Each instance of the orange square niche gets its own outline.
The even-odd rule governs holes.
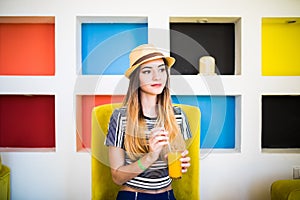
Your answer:
[[[80,95],[78,96],[77,97],[77,109],[76,107],[77,113],[76,133],[77,147],[77,151],[81,151],[83,150],[90,149],[91,145],[91,131],[92,115],[92,111],[95,106],[104,105],[102,104],[120,103],[124,100],[124,95]]]
[[[0,17],[0,75],[29,75],[33,76],[54,75],[55,73],[55,30],[54,17]]]

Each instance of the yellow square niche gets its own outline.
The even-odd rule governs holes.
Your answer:
[[[262,21],[262,76],[299,76],[300,74],[300,18],[290,18],[263,18]]]

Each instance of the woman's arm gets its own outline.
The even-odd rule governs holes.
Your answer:
[[[109,154],[111,171],[113,180],[116,184],[121,185],[135,177],[145,170],[141,168],[147,168],[151,166],[158,158],[163,146],[168,144],[168,135],[165,131],[160,128],[156,128],[151,131],[151,135],[149,141],[149,147],[150,151],[142,157],[139,160],[141,167],[139,166],[138,161],[134,162],[129,165],[125,165],[125,152],[122,148],[111,146],[109,148]]]
[[[110,146],[109,149],[109,154],[111,171],[113,180],[116,184],[121,185],[135,177],[139,174],[143,172],[142,168],[140,168],[137,161],[129,165],[125,165],[125,153],[123,149],[116,147]],[[140,158],[141,165],[147,168],[158,158],[154,158],[149,154],[145,154],[144,156]]]

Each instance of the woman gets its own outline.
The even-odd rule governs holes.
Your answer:
[[[111,116],[106,143],[109,147],[109,154],[112,177],[115,183],[122,186],[118,194],[117,199],[171,199],[175,199],[171,185],[172,180],[168,175],[168,167],[166,159],[166,153],[170,147],[182,150],[182,156],[181,160],[182,172],[185,173],[190,165],[190,158],[187,156],[188,152],[185,148],[185,140],[191,138],[190,128],[183,112],[179,107],[173,107],[171,101],[169,87],[169,69],[175,62],[174,58],[165,56],[155,47],[149,44],[145,44],[133,49],[130,54],[130,68],[125,72],[125,76],[130,79],[128,90],[122,108],[115,110]]]

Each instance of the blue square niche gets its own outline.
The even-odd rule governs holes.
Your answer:
[[[235,113],[236,113],[235,109],[235,96],[203,96],[175,95],[171,97],[173,103],[184,104],[199,107],[201,113],[200,148],[207,149],[234,149],[236,145],[235,136],[235,123],[236,118]]]
[[[129,65],[129,54],[132,49],[140,45],[148,42],[148,23],[82,23],[81,28],[81,39],[82,63],[82,67],[81,71],[83,75],[123,75]]]

